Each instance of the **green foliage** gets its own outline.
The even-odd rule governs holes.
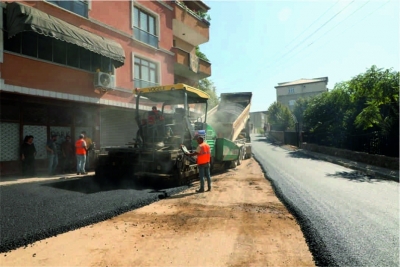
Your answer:
[[[201,11],[197,11],[197,15],[203,19],[204,19],[209,22],[211,21],[211,17],[210,16],[207,12]]]
[[[304,106],[307,106],[303,112],[304,124],[308,125],[308,130],[324,137],[326,142],[333,145],[346,141],[351,142],[351,136],[356,136],[377,131],[381,132],[390,136],[398,138],[399,134],[399,73],[390,69],[383,70],[373,66],[364,73],[358,75],[350,80],[336,84],[333,90],[316,96],[307,101],[296,103],[295,112],[299,118]]]
[[[210,80],[206,78],[199,81],[199,85],[198,88],[203,91],[207,93],[210,97],[210,98],[208,101],[208,110],[209,110],[219,104],[219,100],[217,96],[216,87],[215,87],[213,82]]]
[[[268,121],[270,124],[276,126],[274,127],[279,129],[279,128],[283,130],[293,129],[294,127],[294,122],[293,117],[290,110],[285,106],[279,102],[275,102],[270,105],[270,106],[267,111]]]
[[[301,98],[296,101],[293,111],[293,113],[297,119],[299,123],[303,123],[304,119],[304,113],[307,108],[308,105],[310,101],[310,98]]]
[[[196,46],[196,56],[206,61],[209,61],[205,54],[201,52],[199,46]]]
[[[206,12],[200,10],[195,12],[195,11],[189,8],[183,1],[179,1],[179,4],[185,8],[185,9],[190,10],[190,11],[195,13],[196,15],[202,19],[204,19],[209,22],[211,21],[211,19],[210,15]]]
[[[354,102],[360,101],[364,102],[365,107],[363,109],[357,116],[355,120],[356,126],[365,130],[371,128],[377,128],[385,132],[390,132],[392,128],[398,126],[399,114],[399,73],[390,69],[383,70],[378,68],[374,65],[364,73],[356,76],[349,83],[349,88]]]

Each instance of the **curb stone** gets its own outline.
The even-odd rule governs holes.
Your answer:
[[[352,169],[360,171],[377,179],[381,178],[388,180],[399,182],[399,177],[395,170],[387,170],[391,173],[387,173],[379,171],[369,170],[368,168],[356,166],[350,163],[341,161],[341,160],[333,158],[327,155],[319,155],[318,153],[312,152],[302,149],[298,149],[297,151],[306,155],[312,156],[316,158],[336,164]]]

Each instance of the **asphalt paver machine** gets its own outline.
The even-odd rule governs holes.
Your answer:
[[[179,185],[187,184],[193,179],[197,178],[198,170],[195,159],[184,154],[181,145],[183,144],[185,149],[194,150],[197,146],[194,140],[195,135],[207,129],[207,112],[209,95],[200,90],[184,84],[175,84],[163,86],[135,89],[136,101],[135,120],[138,126],[137,134],[131,143],[122,146],[104,147],[98,157],[95,170],[95,177],[97,181],[106,181],[117,182],[125,178],[134,179],[140,182],[146,182],[156,186],[170,182]],[[161,109],[156,113],[150,112],[143,112],[143,106],[156,106]]]

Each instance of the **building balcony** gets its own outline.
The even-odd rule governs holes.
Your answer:
[[[179,48],[174,47],[173,51],[175,54],[174,74],[192,80],[197,81],[211,76],[211,63],[198,57],[194,53],[190,53]]]
[[[207,20],[202,18],[195,12],[182,3],[175,0],[174,12],[173,27],[173,35],[192,45],[197,46],[201,44],[209,42],[209,28],[210,24]]]

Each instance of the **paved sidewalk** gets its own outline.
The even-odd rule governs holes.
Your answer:
[[[62,179],[66,179],[81,178],[94,175],[96,173],[92,172],[88,172],[87,174],[83,175],[77,175],[76,173],[64,174],[59,174],[51,176],[49,176],[45,173],[40,173],[35,177],[27,177],[20,175],[13,175],[1,176],[0,179],[0,186],[4,186],[9,185],[24,183],[39,182],[54,180]]]
[[[295,149],[304,154],[323,160],[349,168],[363,172],[375,178],[381,178],[395,181],[399,182],[399,170],[393,170],[371,165],[365,163],[357,162],[346,159],[333,156],[301,149]]]

